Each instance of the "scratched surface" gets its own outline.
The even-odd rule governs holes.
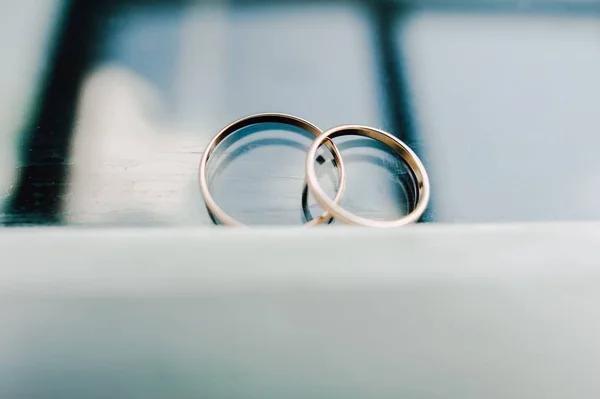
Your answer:
[[[572,5],[541,2],[492,2],[496,7],[451,7],[442,9],[426,2],[424,7],[400,6],[385,2],[177,2],[112,0],[81,2],[49,1],[39,8],[31,0],[5,7],[2,40],[9,55],[0,70],[1,173],[0,178],[1,221],[7,225],[212,225],[197,188],[197,166],[205,144],[227,123],[256,112],[283,112],[305,118],[324,129],[340,124],[357,123],[383,128],[405,140],[422,157],[432,178],[433,198],[424,222],[490,222],[494,221],[600,219],[600,160],[595,149],[600,145],[600,80],[596,76],[600,66],[600,4]],[[211,186],[218,201],[229,214],[248,224],[300,224],[307,215],[302,203],[304,154],[310,143],[309,135],[280,126],[261,126],[225,142],[210,166]],[[410,210],[410,188],[405,167],[396,157],[368,140],[348,138],[340,141],[348,170],[348,188],[343,205],[364,216],[382,219],[400,216]],[[334,195],[338,174],[329,161],[320,168],[323,186]],[[322,213],[310,195],[306,205],[312,215]],[[10,33],[21,29],[25,33],[17,39]],[[568,152],[569,160],[555,166]]]

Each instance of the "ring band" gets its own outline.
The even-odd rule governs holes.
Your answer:
[[[415,222],[421,217],[427,207],[430,197],[430,187],[428,175],[422,163],[414,152],[404,143],[390,134],[381,130],[369,127],[357,125],[345,125],[332,128],[326,131],[314,140],[308,151],[305,166],[307,184],[316,199],[325,210],[330,212],[336,219],[343,223],[364,226],[382,228],[398,227]],[[345,209],[329,197],[320,186],[315,172],[315,160],[317,152],[320,146],[336,137],[344,136],[346,135],[356,135],[370,138],[378,141],[388,146],[406,162],[415,178],[416,187],[415,198],[415,206],[409,214],[398,219],[385,221],[375,220],[361,217]]]
[[[200,162],[198,180],[202,195],[209,212],[223,224],[233,226],[244,226],[244,224],[227,214],[217,203],[212,196],[208,184],[207,164],[210,157],[216,148],[222,141],[235,132],[249,126],[266,123],[277,123],[297,127],[317,137],[323,133],[322,130],[309,122],[297,117],[290,115],[275,113],[263,113],[249,116],[238,120],[225,127],[211,140],[204,151]],[[339,184],[337,192],[333,202],[337,202],[342,198],[345,188],[345,170],[339,150],[332,141],[328,140],[325,144],[330,150],[333,156],[339,172]],[[332,214],[326,210],[320,217],[304,223],[304,226],[312,226],[320,224],[332,217]],[[315,180],[317,179],[315,171]]]

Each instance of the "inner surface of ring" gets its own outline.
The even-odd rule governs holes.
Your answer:
[[[398,219],[410,213],[415,207],[418,200],[414,174],[403,159],[391,148],[385,144],[373,139],[354,135],[347,135],[344,131],[344,136],[335,138],[335,142],[342,155],[348,178],[347,177],[346,191],[340,205],[345,209],[359,216],[380,221]]]
[[[315,137],[305,130],[306,126],[299,124],[292,126],[287,123],[263,121],[258,122],[254,120],[240,128],[236,126],[218,145],[208,160],[208,182],[213,198],[224,211],[244,224],[251,225],[296,225],[306,222],[301,200],[305,182],[303,165],[307,149]],[[329,149],[324,145],[319,153],[322,164],[318,169],[318,173],[323,176],[320,182],[329,195],[335,196],[339,182],[339,172]],[[318,217],[324,212],[311,195],[306,202],[311,205],[309,214]]]

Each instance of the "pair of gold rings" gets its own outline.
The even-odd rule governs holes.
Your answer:
[[[208,184],[207,162],[219,144],[230,135],[243,128],[254,125],[268,123],[277,123],[297,127],[313,135],[315,139],[309,148],[305,164],[306,182],[308,187],[325,212],[320,216],[304,224],[304,226],[312,226],[320,224],[333,218],[346,224],[380,228],[400,227],[417,221],[426,210],[430,197],[430,186],[428,176],[422,163],[414,152],[403,142],[387,132],[366,126],[354,125],[342,125],[323,131],[309,122],[295,116],[276,113],[265,113],[246,117],[232,123],[220,131],[210,142],[203,153],[200,163],[198,179],[201,192],[207,208],[211,214],[223,224],[233,226],[245,226],[225,212],[216,202],[212,196]],[[362,217],[350,212],[339,205],[344,193],[346,184],[346,173],[341,154],[332,140],[338,136],[357,135],[376,140],[388,146],[404,160],[408,167],[413,178],[415,199],[412,210],[406,215],[396,220],[375,220]],[[315,167],[315,161],[318,149],[325,144],[332,154],[339,174],[339,184],[337,193],[333,199],[328,196],[319,183]]]

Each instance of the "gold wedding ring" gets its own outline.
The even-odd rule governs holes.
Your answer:
[[[219,132],[210,142],[203,153],[200,163],[198,181],[207,208],[211,215],[223,224],[233,226],[245,226],[222,210],[212,196],[208,187],[207,164],[209,159],[219,144],[226,138],[235,132],[248,126],[266,123],[276,123],[294,126],[312,134],[316,138],[309,148],[305,162],[306,182],[308,188],[325,211],[321,216],[304,224],[304,226],[313,226],[334,218],[346,224],[380,228],[400,227],[418,221],[427,208],[430,198],[430,185],[427,173],[422,163],[418,157],[407,145],[397,138],[382,130],[360,125],[345,125],[332,128],[324,132],[309,122],[294,116],[276,113],[267,113],[249,116],[232,123]],[[355,135],[370,138],[385,144],[401,157],[408,167],[413,178],[415,199],[412,210],[406,215],[394,220],[377,220],[361,217],[343,208],[339,203],[345,190],[346,179],[345,170],[340,152],[332,140],[338,136]],[[338,170],[340,180],[338,190],[334,198],[330,198],[319,184],[315,167],[317,152],[322,145],[326,145],[331,152]]]
[[[245,226],[243,224],[225,212],[217,203],[211,195],[208,183],[207,163],[209,159],[219,144],[229,136],[239,130],[249,126],[266,123],[278,123],[293,126],[301,129],[317,137],[323,133],[319,128],[309,122],[297,117],[289,115],[276,113],[264,113],[246,117],[232,123],[220,131],[210,142],[204,151],[200,162],[198,180],[202,195],[207,208],[210,213],[223,224],[231,226]],[[342,198],[345,188],[345,169],[338,148],[334,145],[332,141],[327,140],[325,144],[331,152],[334,158],[335,163],[339,172],[339,183],[338,190],[335,197],[332,202],[335,203]],[[330,219],[332,215],[329,211],[325,211],[322,215],[312,220],[305,223],[304,226],[314,226],[322,223]]]
[[[357,225],[380,228],[400,227],[417,221],[422,215],[426,209],[430,198],[430,186],[427,173],[422,163],[417,156],[405,143],[388,133],[378,129],[357,125],[345,125],[329,129],[315,139],[309,149],[306,160],[306,178],[309,189],[322,207],[333,215],[335,219],[347,224]],[[339,205],[337,199],[332,201],[319,184],[315,169],[315,160],[319,147],[334,138],[348,135],[356,135],[370,138],[378,141],[388,146],[402,158],[411,170],[415,180],[415,206],[409,214],[398,219],[386,221],[376,220],[361,217],[345,209]]]

